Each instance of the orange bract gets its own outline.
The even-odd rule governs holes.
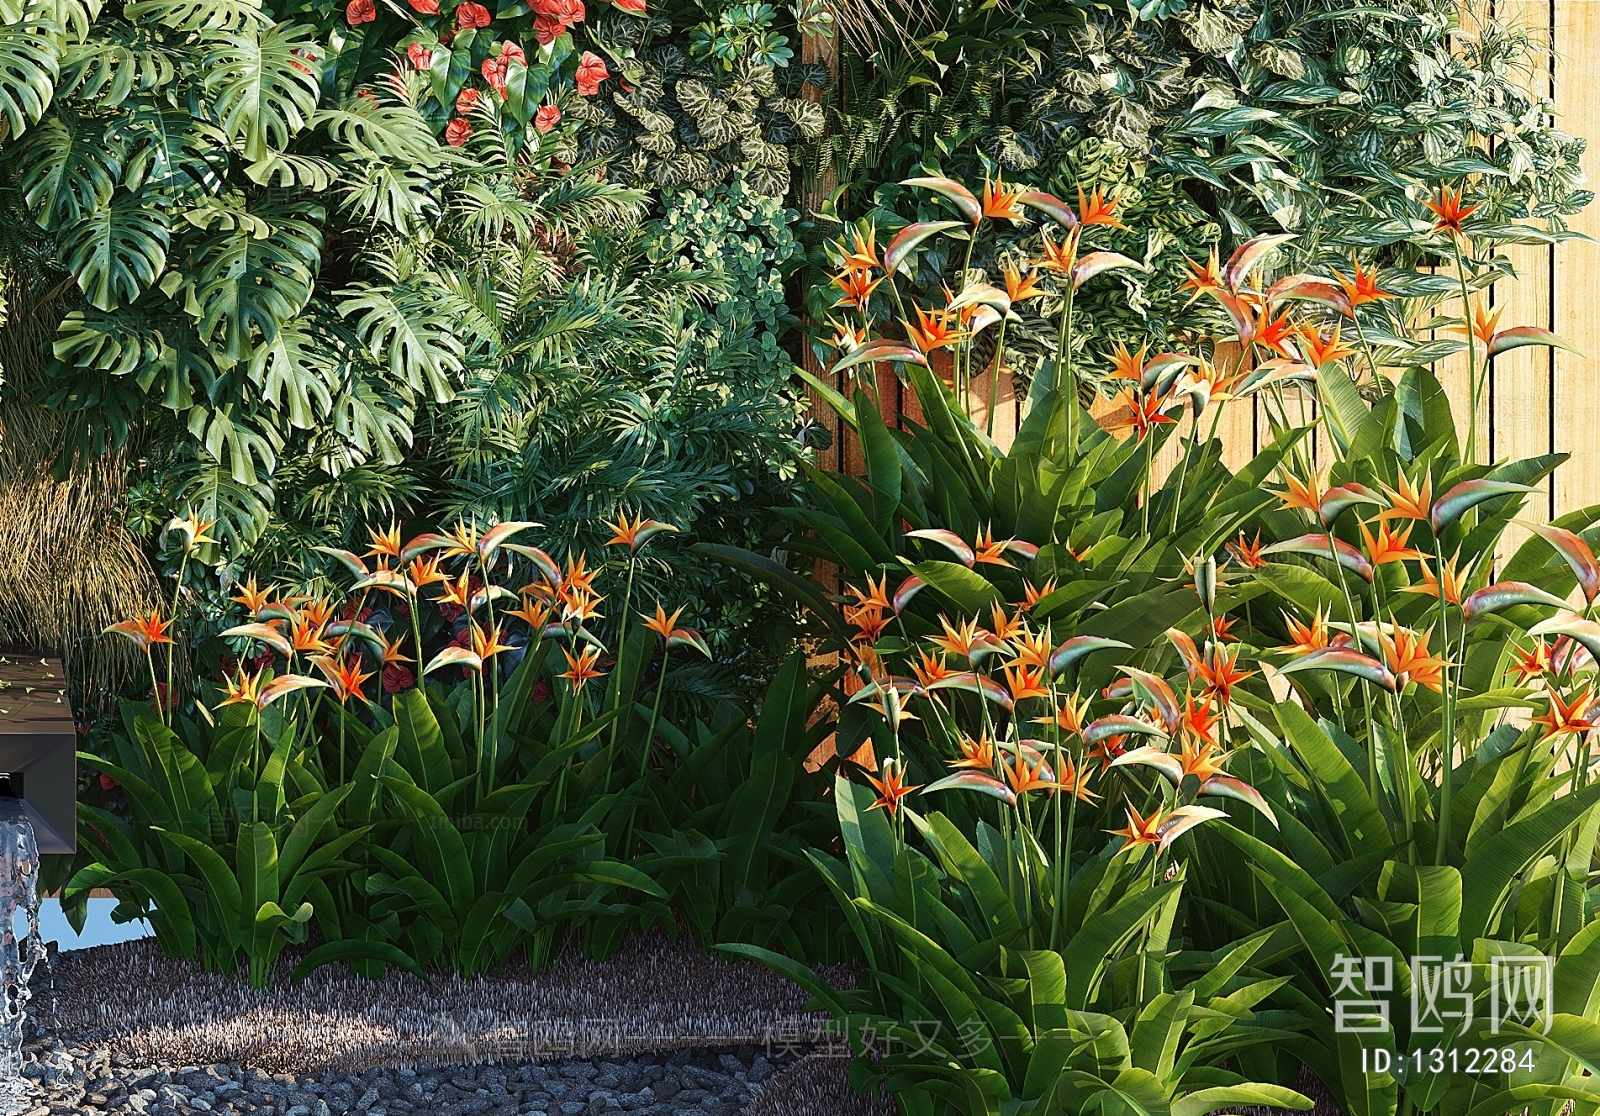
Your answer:
[[[1300,509],[1318,513],[1325,494],[1324,482],[1321,476],[1314,474],[1303,482],[1285,470],[1282,473],[1286,489],[1280,496],[1281,506],[1286,510]]]
[[[158,644],[170,644],[174,642],[166,633],[174,621],[162,621],[158,610],[152,610],[148,617],[125,621],[111,625],[104,630],[104,634],[118,634],[128,639],[145,651]]]
[[[1195,667],[1195,676],[1206,683],[1205,696],[1217,698],[1224,706],[1230,705],[1233,687],[1252,676],[1257,672],[1239,670],[1237,662],[1241,649],[1236,648],[1230,653],[1219,647],[1211,647],[1205,660]]]
[[[1590,706],[1592,699],[1590,688],[1586,686],[1568,701],[1564,701],[1556,690],[1546,687],[1549,706],[1545,713],[1531,718],[1531,722],[1545,727],[1544,739],[1552,739],[1565,734],[1583,735],[1596,727],[1596,722],[1585,716]]]
[[[1261,553],[1262,544],[1259,530],[1252,541],[1247,542],[1242,531],[1237,541],[1227,543],[1225,549],[1241,566],[1254,569],[1263,567],[1268,564]]]
[[[960,742],[963,758],[949,762],[949,767],[962,768],[990,771],[994,767],[996,753],[992,742],[987,735],[982,735],[977,741],[964,737]]]
[[[1454,557],[1446,560],[1442,569],[1443,590],[1446,602],[1456,604],[1461,604],[1461,584]],[[1402,588],[1402,592],[1416,593],[1436,598],[1440,597],[1441,581],[1424,561],[1419,570],[1424,584]]]
[[[841,241],[840,248],[844,256],[842,267],[847,270],[869,272],[879,265],[875,243],[875,227],[869,225],[864,238],[859,228],[852,230],[853,246],[850,251],[845,251]]]
[[[1391,503],[1390,508],[1380,513],[1379,519],[1403,518],[1426,522],[1430,519],[1432,502],[1431,475],[1424,472],[1420,489],[1414,488],[1405,474],[1401,473],[1398,478],[1398,489],[1391,489],[1386,485],[1380,485]]]
[[[1189,300],[1190,304],[1204,293],[1226,289],[1220,269],[1217,247],[1213,246],[1205,267],[1186,257],[1189,273],[1183,282],[1180,289],[1192,292]]]
[[[847,307],[863,311],[867,308],[871,296],[877,285],[882,282],[882,276],[874,280],[869,272],[855,269],[851,269],[834,276],[832,280],[842,293],[832,305]]]
[[[1078,241],[1078,230],[1075,226],[1069,233],[1066,240],[1059,245],[1054,242],[1047,231],[1041,233],[1041,246],[1042,258],[1037,265],[1048,271],[1064,274],[1071,272],[1076,256]]]
[[[1162,838],[1160,828],[1163,821],[1162,811],[1158,808],[1147,817],[1143,817],[1129,805],[1124,804],[1128,825],[1121,829],[1106,831],[1115,836],[1123,836],[1127,842],[1127,847],[1146,845],[1160,845]]]
[[[1023,607],[1030,611],[1038,605],[1040,601],[1047,597],[1057,589],[1056,581],[1052,576],[1042,587],[1036,587],[1028,580],[1024,578],[1024,596]]]
[[[1016,266],[1008,262],[1001,267],[1007,296],[1013,305],[1029,299],[1040,297],[1045,293],[1039,286],[1037,271],[1032,267],[1024,278]]]
[[[1463,221],[1478,209],[1479,205],[1463,205],[1464,188],[1452,192],[1447,186],[1441,186],[1435,199],[1424,201],[1424,205],[1435,214],[1436,219],[1432,231],[1443,231],[1453,236],[1464,234]]]
[[[1423,556],[1421,552],[1407,545],[1410,533],[1414,528],[1409,526],[1398,533],[1391,531],[1388,523],[1380,518],[1378,522],[1378,533],[1375,538],[1364,522],[1359,527],[1369,559],[1375,566],[1410,559],[1420,560]]]
[[[243,606],[254,615],[271,599],[271,595],[275,590],[277,586],[269,586],[264,590],[258,589],[256,580],[253,575],[248,581],[238,586],[240,591],[239,595],[229,599]]]
[[[1098,225],[1105,225],[1123,229],[1127,228],[1114,215],[1118,202],[1114,199],[1105,199],[1101,190],[1097,188],[1086,201],[1081,185],[1078,190],[1080,223],[1085,226]]]
[[[1335,270],[1335,278],[1346,294],[1352,309],[1371,302],[1399,297],[1393,294],[1377,289],[1377,271],[1366,271],[1358,261],[1354,261],[1354,276],[1347,278]]]
[[[966,331],[951,327],[951,314],[944,310],[927,311],[920,307],[915,307],[918,323],[914,326],[906,322],[902,323],[908,336],[919,349],[925,353],[941,348],[953,346],[967,337]]]
[[[1136,354],[1129,351],[1125,343],[1119,341],[1109,356],[1112,367],[1111,378],[1131,380],[1134,384],[1141,384],[1146,361],[1147,346],[1142,346]]]
[[[1378,638],[1386,663],[1402,688],[1409,680],[1438,692],[1442,692],[1443,684],[1442,672],[1447,661],[1430,656],[1428,646],[1432,628],[1419,635],[1396,625],[1392,638],[1379,628]]]
[[[402,550],[398,525],[392,523],[386,531],[373,530],[369,532],[370,546],[366,553],[368,557],[378,556],[399,559]]]
[[[1209,700],[1203,699],[1197,704],[1192,694],[1186,694],[1184,708],[1181,714],[1181,725],[1193,737],[1209,744],[1215,744],[1214,732],[1222,717],[1213,708]]]
[[[972,651],[987,645],[988,633],[979,631],[977,619],[966,620],[958,627],[954,627],[947,618],[941,615],[940,622],[943,628],[943,634],[926,637],[928,641],[947,653],[971,658]]]
[[[592,647],[585,647],[576,658],[563,647],[563,653],[569,669],[557,676],[569,680],[572,684],[575,691],[581,689],[588,681],[605,676],[605,672],[596,669],[600,651]]]
[[[1320,330],[1312,327],[1302,327],[1299,331],[1299,346],[1302,356],[1312,367],[1319,368],[1326,364],[1341,360],[1354,354],[1355,350],[1352,346],[1342,343],[1340,336],[1340,326],[1336,323],[1328,335],[1324,336]]]
[[[1007,190],[1001,173],[997,172],[996,176],[992,183],[986,179],[982,193],[982,212],[985,217],[1011,220],[1016,223],[1025,220],[1025,214],[1017,208],[1017,200],[1022,191],[1018,189]]]
[[[904,781],[904,772],[899,762],[891,757],[884,759],[881,770],[882,779],[868,775],[869,782],[878,793],[878,797],[871,808],[886,808],[892,817],[897,811],[899,801],[919,787],[906,785]]]
[[[335,698],[342,704],[352,697],[368,700],[362,690],[362,685],[373,673],[361,671],[362,663],[359,657],[353,660],[320,656],[312,661],[328,681]]]
[[[1291,644],[1276,649],[1279,651],[1294,654],[1306,654],[1324,649],[1330,646],[1327,625],[1327,614],[1320,609],[1314,614],[1309,625],[1301,622],[1287,613],[1282,613],[1291,639]]]
[[[1052,780],[1040,777],[1039,773],[1044,767],[1043,763],[1035,764],[1030,763],[1028,758],[1019,747],[1010,763],[1001,762],[1000,769],[1013,793],[1019,797],[1036,790],[1052,790],[1059,789],[1059,784]]]
[[[1514,661],[1507,667],[1508,671],[1515,671],[1518,676],[1518,685],[1525,685],[1532,678],[1541,676],[1550,669],[1550,658],[1549,647],[1541,638],[1532,648],[1526,649],[1514,646],[1513,651]]]
[[[1030,698],[1048,698],[1049,690],[1044,684],[1045,680],[1043,672],[1040,668],[1032,667],[1019,663],[1007,664],[1003,669],[1009,693],[1014,701],[1020,701]]]
[[[960,673],[950,669],[946,663],[943,654],[935,656],[923,650],[919,655],[919,661],[912,665],[912,671],[920,686],[925,689],[937,682]]]

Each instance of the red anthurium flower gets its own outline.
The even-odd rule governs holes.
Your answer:
[[[374,0],[350,0],[346,8],[346,20],[352,26],[357,26],[365,23],[374,22],[376,18],[376,10]]]
[[[484,6],[471,0],[467,0],[456,8],[456,20],[458,28],[465,30],[479,29],[490,25],[490,14]]]
[[[473,127],[466,119],[458,117],[451,120],[445,129],[445,139],[450,146],[459,147],[463,146],[473,133]]]
[[[552,105],[545,105],[538,110],[535,116],[534,123],[537,130],[542,133],[549,133],[561,119],[561,112],[558,106]]]
[[[518,44],[508,40],[502,43],[500,58],[502,65],[508,65],[512,60],[526,65],[526,54]]]
[[[439,9],[437,0],[407,0],[413,10],[420,14],[429,15],[437,14]]]
[[[455,102],[455,110],[460,115],[465,116],[476,106],[481,97],[481,91],[465,87],[459,94]]]
[[[387,694],[395,694],[411,688],[415,685],[415,679],[411,670],[404,666],[397,663],[392,663],[385,666],[382,672],[382,689]]]
[[[611,76],[602,58],[586,50],[582,55],[575,76],[578,93],[582,96],[592,96],[598,92],[599,84]]]
[[[432,50],[427,46],[421,43],[412,43],[407,48],[407,58],[411,65],[418,70],[426,70],[430,67],[432,59]]]
[[[613,0],[614,6],[621,10],[636,14],[644,14],[647,10],[646,0]]]

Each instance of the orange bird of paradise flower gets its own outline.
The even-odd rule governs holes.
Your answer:
[[[598,648],[586,647],[575,657],[563,647],[563,653],[569,669],[557,676],[569,680],[572,684],[574,691],[580,690],[590,681],[604,676],[605,672],[595,669],[599,656]]]
[[[104,629],[104,634],[118,634],[134,643],[142,650],[147,651],[157,644],[170,644],[174,642],[166,633],[174,621],[162,621],[158,610],[152,610],[148,617],[134,619],[113,624]]]
[[[1464,188],[1453,192],[1446,186],[1441,185],[1437,196],[1433,199],[1423,201],[1424,206],[1435,214],[1436,219],[1431,231],[1444,231],[1453,237],[1464,235],[1464,220],[1478,209],[1479,205],[1463,205]]]
[[[363,683],[374,675],[361,670],[362,663],[359,658],[352,660],[327,656],[319,656],[313,659],[314,664],[327,680],[335,698],[342,704],[354,697],[364,701],[368,700],[362,690]]]
[[[1086,201],[1084,192],[1081,185],[1078,189],[1080,223],[1085,226],[1104,225],[1126,230],[1126,227],[1114,214],[1118,204],[1115,199],[1106,199],[1098,187]]]
[[[915,309],[919,324],[914,326],[907,322],[902,323],[910,339],[924,353],[955,345],[967,337],[967,333],[959,328],[951,328],[951,315],[945,310],[928,311],[918,305]]]
[[[1596,722],[1586,716],[1592,699],[1590,690],[1587,686],[1572,697],[1570,701],[1564,700],[1555,689],[1547,687],[1549,707],[1545,713],[1531,717],[1531,722],[1545,727],[1544,739],[1549,740],[1568,734],[1581,735],[1590,731],[1596,727]]]
[[[1334,276],[1346,295],[1353,312],[1347,316],[1353,318],[1355,308],[1368,303],[1398,297],[1391,293],[1380,290],[1377,285],[1377,272],[1365,270],[1359,261],[1353,261],[1354,275],[1348,278],[1336,270]]]
[[[606,542],[606,546],[627,546],[634,554],[656,533],[677,531],[676,526],[643,517],[640,513],[630,522],[626,514],[621,514],[616,522],[605,521],[605,526],[612,530],[614,536]]]
[[[891,756],[883,760],[881,771],[882,779],[868,774],[868,779],[879,796],[870,809],[883,808],[887,809],[891,817],[897,813],[899,801],[920,787],[906,785],[904,772],[900,763]]]

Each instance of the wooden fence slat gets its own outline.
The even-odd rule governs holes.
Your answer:
[[[1600,315],[1595,314],[1596,295],[1600,290],[1600,242],[1574,240],[1558,246],[1554,279],[1555,330],[1579,351],[1554,353],[1554,386],[1551,402],[1555,450],[1572,454],[1554,480],[1554,514],[1560,515],[1600,499],[1600,334]],[[1600,42],[1600,5],[1586,0],[1555,0],[1555,102],[1561,126],[1572,135],[1600,138],[1600,73],[1593,64],[1594,45]],[[1600,234],[1600,207],[1592,205],[1571,219],[1571,227],[1592,237]],[[1593,146],[1583,159],[1587,169],[1595,168],[1596,150]]]
[[[1553,365],[1549,349],[1530,346],[1501,355],[1492,362],[1490,388],[1490,449],[1494,460],[1510,460],[1551,453],[1551,386]],[[1519,278],[1495,284],[1492,293],[1493,312],[1500,313],[1499,328],[1526,325],[1555,328],[1550,286],[1553,252],[1550,246],[1514,245],[1503,250]],[[1552,31],[1549,0],[1496,0],[1496,14],[1505,24],[1526,29],[1537,41],[1548,42]],[[1498,561],[1505,562],[1531,533],[1514,523],[1502,540]],[[1548,96],[1551,79],[1548,57],[1527,76],[1532,92]],[[1522,517],[1536,522],[1549,519],[1549,496],[1529,501]]]

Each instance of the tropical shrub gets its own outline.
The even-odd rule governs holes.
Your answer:
[[[340,7],[289,0],[266,5],[279,18],[310,22],[325,45],[321,59],[324,84],[344,91],[383,77],[402,59],[401,76],[414,88],[419,109],[440,138],[456,147],[505,143],[537,160],[606,165],[611,180],[632,186],[673,185],[708,191],[741,171],[755,191],[780,199],[788,192],[795,149],[819,138],[824,120],[821,106],[800,96],[801,85],[826,86],[826,68],[794,64],[790,36],[818,26],[816,14],[795,16],[764,3],[646,5],[645,0],[612,0],[587,6],[579,0],[539,0],[531,4],[499,5],[431,0],[390,4],[359,0]]]
[[[1226,1040],[1233,1088],[1250,1078],[1282,1084],[1309,1066],[1347,1112],[1488,1112],[1579,1097],[1594,1026],[1590,877],[1600,810],[1587,759],[1594,648],[1595,508],[1574,513],[1501,558],[1504,531],[1560,457],[1478,464],[1472,427],[1459,431],[1437,376],[1419,363],[1464,352],[1469,399],[1480,397],[1488,358],[1517,346],[1562,344],[1541,328],[1500,328],[1473,296],[1492,273],[1494,245],[1518,234],[1483,218],[1455,189],[1433,196],[1427,243],[1455,264],[1447,283],[1401,271],[1271,275],[1276,236],[1247,242],[1225,263],[1195,264],[1188,284],[1227,324],[1199,354],[1113,352],[1135,434],[1120,445],[1082,413],[1069,356],[1052,386],[1037,380],[1013,447],[1002,453],[973,426],[957,393],[982,306],[997,325],[1014,302],[976,273],[906,332],[914,342],[944,327],[956,377],[948,388],[926,368],[929,346],[857,337],[841,345],[833,370],[864,378],[853,403],[832,401],[860,437],[867,468],[860,482],[814,474],[789,550],[826,559],[844,574],[843,598],[750,553],[722,557],[789,589],[832,631],[849,667],[839,694],[835,806],[850,859],[815,858],[864,948],[869,977],[855,993],[809,984],[857,1036],[858,1081],[887,1080],[913,1111],[988,1112],[1064,1094],[1038,1005],[1065,1003],[1069,1031],[1095,1032],[1069,1012],[1108,1008],[1144,1022],[1148,994],[1184,991],[1159,964],[1186,949],[1214,964],[1239,952],[1246,1007],[1274,1034]],[[1400,1050],[1502,1045],[1517,1056],[1488,1075],[1368,1070],[1360,1036],[1334,1026],[1341,958],[1389,958],[1404,996],[1430,960],[1457,961],[1458,994],[1475,1007],[1438,1030],[1387,1016],[1378,1044]],[[1544,950],[1578,983],[1555,1004],[1551,1045],[1533,1049],[1538,1030],[1490,1028],[1497,966]],[[907,225],[881,257],[855,245],[839,289],[897,288],[898,267],[938,236],[980,232],[986,206],[949,180],[922,180],[971,219]],[[1204,425],[1244,393],[1256,395],[1274,441],[1234,477]],[[915,390],[924,423],[886,430],[862,370],[891,362]],[[1163,480],[1151,464],[1180,419],[1189,419],[1182,459]],[[1045,194],[1018,196],[1075,234],[1088,222]],[[1211,1078],[1182,1075],[1149,1094],[1178,1107]],[[937,1021],[941,1039],[888,1049],[868,1035],[913,1039],[918,1020]],[[1316,473],[1306,441],[1318,427],[1334,460]],[[1126,883],[1150,846],[1158,853],[1140,888]],[[1425,341],[1419,331],[1453,325],[1465,340]],[[790,960],[746,950],[804,980]],[[851,770],[865,767],[872,793],[854,787]]]
[[[1537,217],[1542,232],[1561,234],[1565,219],[1593,199],[1576,172],[1586,142],[1560,130],[1529,74],[1543,69],[1548,46],[1479,5],[1403,0],[1356,8],[1318,2],[1286,6],[1254,3],[968,6],[940,3],[907,7],[866,0],[840,9],[840,73],[823,160],[850,189],[838,216],[854,220],[882,207],[906,209],[894,182],[933,172],[969,182],[998,175],[1026,177],[1062,197],[1098,190],[1121,203],[1137,233],[1117,238],[1111,246],[1148,264],[1149,273],[1123,275],[1134,297],[1097,303],[1082,325],[1084,333],[1164,348],[1203,332],[1186,311],[1184,260],[1259,235],[1292,232],[1291,271],[1361,252],[1365,261],[1413,266],[1426,250],[1418,203],[1440,183],[1471,176],[1471,199],[1492,222]]]
[[[123,705],[124,731],[111,733],[105,753],[80,755],[112,793],[81,807],[83,854],[63,897],[68,914],[81,921],[90,889],[109,886],[121,901],[118,917],[150,917],[165,950],[224,971],[246,963],[253,984],[266,983],[284,946],[321,939],[298,959],[296,973],[336,960],[374,973],[387,964],[480,972],[517,954],[537,968],[573,934],[603,954],[628,930],[659,922],[675,929],[674,910],[698,937],[765,942],[820,961],[837,955],[830,920],[794,918],[819,880],[793,871],[817,826],[800,766],[818,743],[810,715],[821,695],[796,657],[777,675],[753,730],[742,710],[720,707],[710,724],[666,722],[661,701],[674,674],[707,649],[700,635],[657,606],[609,652],[592,629],[602,596],[582,556],[559,566],[542,549],[511,541],[531,526],[513,521],[481,532],[470,524],[403,543],[397,533],[377,532],[369,558],[335,551],[355,582],[339,599],[286,595],[250,580],[238,588],[239,622],[225,632],[241,660],[203,694],[216,711],[189,718],[170,701]],[[113,627],[148,654],[153,690],[165,696],[156,656],[170,623],[158,615]],[[667,528],[642,517],[616,524],[616,545],[635,555]],[[638,607],[631,577],[616,605],[622,616]]]

